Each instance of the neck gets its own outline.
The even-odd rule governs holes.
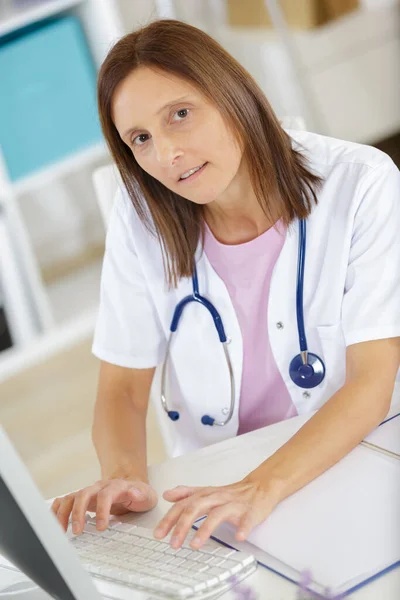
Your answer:
[[[269,229],[272,225],[271,221],[267,218],[259,205],[253,211],[245,210],[234,210],[216,205],[212,207],[210,206],[205,207],[205,219],[214,236],[222,243],[232,245],[245,243],[254,239]]]
[[[271,220],[265,214],[257,199],[248,176],[236,177],[227,190],[219,198],[204,206],[204,217],[207,224],[218,241],[224,244],[233,245],[249,242],[268,230],[274,223],[277,219]]]

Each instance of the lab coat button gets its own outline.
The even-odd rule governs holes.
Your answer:
[[[284,324],[280,321],[279,320],[276,324],[276,326],[278,329],[282,329],[284,328]]]
[[[311,393],[308,391],[304,391],[302,395],[303,395],[303,398],[308,399],[311,397]]]

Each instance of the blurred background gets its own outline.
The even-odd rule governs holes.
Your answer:
[[[100,476],[90,434],[99,363],[91,354],[91,341],[99,299],[99,284],[105,232],[92,180],[94,170],[110,161],[97,121],[95,92],[96,73],[108,49],[118,37],[158,17],[175,17],[203,29],[215,38],[247,68],[261,86],[279,117],[290,124],[290,118],[303,118],[310,131],[380,147],[400,165],[400,6],[396,0],[173,0],[0,0],[0,423],[12,439],[44,495],[50,497],[87,485]],[[148,417],[149,464],[162,461],[166,455],[153,408]]]

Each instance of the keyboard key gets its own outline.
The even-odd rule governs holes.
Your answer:
[[[102,538],[111,538],[116,536],[117,535],[118,535],[117,531],[116,531],[112,529],[108,529],[102,532],[101,533]]]
[[[158,551],[164,552],[170,548],[169,544],[163,542],[159,542],[158,544],[154,549]]]
[[[181,552],[181,549],[175,549],[169,546],[165,552],[166,554],[170,554],[175,555]]]
[[[155,539],[153,533],[151,529],[147,529],[142,527],[137,526],[136,529],[135,534],[141,537],[142,538],[150,539],[154,540]]]
[[[181,559],[187,560],[191,560],[191,558],[193,554],[193,550],[189,550],[184,548],[181,548],[180,550],[175,556]]]
[[[157,560],[161,563],[159,564],[168,564],[172,561],[174,557],[170,555],[161,553],[160,554]]]
[[[88,524],[85,524],[84,530],[81,535],[84,535],[88,533],[93,533],[97,535],[99,533],[96,528],[96,525],[91,523],[86,523]]]
[[[225,571],[227,569],[230,570],[235,567],[239,564],[241,564],[236,561],[231,560],[229,559],[225,559],[227,560],[222,560],[222,563],[217,561],[213,562],[210,562],[211,565],[217,567],[222,565]]]
[[[210,579],[207,579],[206,584],[208,588],[211,588],[217,586],[217,585],[219,582],[219,581],[218,577],[214,576]]]
[[[215,549],[215,554],[219,556],[219,557],[228,558],[232,556],[233,555],[237,554],[237,551],[233,549],[221,546]]]
[[[194,591],[197,593],[199,593],[207,589],[207,583],[205,582],[199,582],[201,583],[196,583],[194,586]]]
[[[143,545],[145,548],[154,549],[158,546],[160,542],[157,540],[147,540]],[[139,540],[140,540],[139,536],[138,539]],[[138,536],[133,536],[136,537]]]
[[[225,548],[217,546],[215,542],[212,540],[210,540],[207,542],[201,547],[200,552],[206,553],[209,554],[214,554],[218,552],[221,548],[225,550]]]
[[[173,557],[169,564],[172,568],[175,567],[182,565],[185,561],[185,559],[183,558],[177,557]]]
[[[202,563],[211,563],[214,557],[213,555],[201,553],[195,553],[189,558],[191,558],[197,562]]]
[[[208,571],[210,569],[209,565],[206,564],[202,565],[198,563],[196,563],[197,565],[197,572],[201,573],[204,572]]]
[[[116,522],[114,523],[110,522],[110,526],[113,530],[120,531],[126,533],[130,532],[135,533],[138,528],[136,525],[128,523],[120,522]]]

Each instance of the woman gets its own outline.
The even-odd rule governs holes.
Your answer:
[[[126,36],[113,47],[101,68],[98,85],[99,111],[104,134],[123,181],[114,206],[108,233],[102,279],[101,304],[92,351],[102,360],[92,436],[102,468],[102,481],[54,502],[53,508],[64,528],[71,514],[75,533],[82,530],[86,509],[97,511],[97,528],[106,528],[110,514],[149,510],[157,504],[157,496],[147,481],[145,423],[150,388],[156,366],[162,362],[168,350],[169,393],[163,392],[163,402],[178,454],[303,413],[317,411],[290,441],[241,481],[229,486],[202,488],[179,487],[163,494],[173,505],[154,533],[160,539],[172,530],[171,546],[179,548],[196,517],[209,514],[191,545],[198,549],[222,520],[237,526],[237,539],[242,539],[284,499],[340,460],[383,420],[389,409],[400,360],[400,174],[389,157],[376,149],[304,132],[285,133],[264,96],[249,74],[210,37],[187,24],[163,19]],[[184,297],[199,300],[199,294],[210,300],[222,318],[223,330],[216,314],[218,337],[208,307],[195,300],[184,306],[177,332],[168,343],[174,309]]]

